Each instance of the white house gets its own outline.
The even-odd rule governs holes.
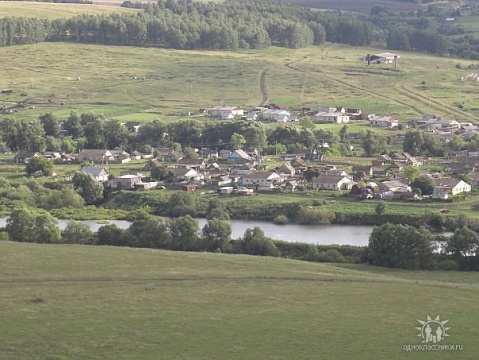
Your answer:
[[[274,172],[260,171],[255,171],[242,176],[241,180],[241,184],[244,186],[256,187],[258,191],[259,190],[263,190],[270,191],[283,181],[283,178],[278,174]]]
[[[376,64],[392,64],[399,59],[400,59],[400,56],[396,54],[388,52],[382,52],[384,53],[371,54],[369,57],[369,63]]]
[[[241,107],[237,106],[217,106],[213,108],[208,110],[208,116],[211,117],[225,119],[232,119],[236,116],[242,116],[244,115],[244,111]]]
[[[342,112],[319,112],[314,115],[312,119],[314,123],[348,123],[350,120],[350,116],[346,115]]]
[[[397,119],[396,119],[391,116],[374,116],[369,119],[370,126],[388,128],[397,128],[399,123]]]
[[[447,199],[452,196],[454,196],[461,193],[470,192],[472,188],[470,184],[467,183],[462,180],[447,178],[442,178],[440,179],[436,179],[436,186],[434,186],[433,191],[432,197],[435,199]]]
[[[290,120],[291,116],[291,114],[289,111],[285,110],[267,109],[261,113],[261,118],[266,121],[286,122]]]
[[[341,176],[321,175],[313,179],[312,183],[313,185],[313,189],[320,190],[320,189],[337,190],[350,190],[355,183],[350,177],[346,176]]]
[[[108,180],[109,175],[105,168],[101,167],[98,167],[86,166],[81,168],[81,172],[88,174],[94,178],[96,180],[100,182],[104,182]]]

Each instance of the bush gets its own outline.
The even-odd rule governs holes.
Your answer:
[[[453,260],[448,259],[443,261],[438,264],[438,269],[441,270],[451,271],[455,271],[459,270],[459,266],[457,262]]]
[[[330,250],[325,251],[327,252],[321,252],[319,255],[319,261],[322,262],[327,262],[340,263],[344,261],[344,257],[343,256],[338,250],[332,249]]]
[[[276,224],[283,225],[288,224],[289,220],[287,216],[283,215],[279,215],[274,218],[274,223]]]

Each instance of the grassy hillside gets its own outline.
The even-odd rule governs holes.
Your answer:
[[[15,1],[0,1],[0,17],[14,16],[17,17],[27,17],[47,19],[66,18],[75,16],[81,14],[99,14],[123,11],[134,11],[133,9],[129,9],[104,5],[74,4],[46,3],[37,2]]]
[[[0,319],[0,359],[6,359],[247,359],[403,359],[407,358],[426,359],[477,359],[479,328],[478,273],[462,273],[387,271],[357,265],[345,267],[269,258],[115,248],[25,244],[0,242]],[[415,326],[428,315],[449,321],[449,337],[440,344],[463,344],[464,351],[417,351],[412,354],[403,350],[403,345],[420,343]]]
[[[259,51],[219,52],[195,51],[180,51],[150,48],[116,47],[55,43],[0,48],[0,58],[4,71],[0,81],[0,89],[13,89],[10,95],[0,94],[0,103],[10,108],[24,102],[25,107],[17,107],[15,116],[29,118],[51,111],[63,118],[73,110],[79,112],[92,111],[122,120],[181,119],[188,117],[201,117],[197,110],[220,104],[236,104],[248,107],[268,103],[275,103],[299,109],[304,106],[335,106],[358,107],[369,113],[397,115],[403,121],[428,113],[475,121],[479,119],[479,109],[475,100],[479,92],[479,84],[475,82],[461,82],[459,78],[471,71],[465,69],[471,61],[435,57],[412,53],[402,53],[396,70],[393,65],[367,65],[360,59],[367,54],[381,51],[376,49],[328,45],[297,50],[276,48]]]

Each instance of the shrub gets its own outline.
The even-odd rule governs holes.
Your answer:
[[[457,262],[453,260],[449,259],[443,261],[438,264],[438,269],[441,270],[451,271],[455,271],[459,270],[459,266]]]
[[[288,224],[289,220],[287,216],[283,215],[279,215],[274,218],[274,223],[276,224],[283,225]]]

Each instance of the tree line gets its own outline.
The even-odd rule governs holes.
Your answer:
[[[60,230],[54,217],[46,211],[27,208],[13,210],[7,221],[6,227],[0,231],[0,239],[21,242],[80,244],[83,245],[103,245],[161,249],[180,251],[202,251],[292,258],[300,260],[320,262],[365,262],[372,265],[413,270],[456,270],[477,271],[479,267],[479,238],[477,233],[466,226],[457,228],[451,236],[438,243],[435,236],[422,226],[418,228],[407,225],[396,225],[387,223],[373,229],[367,247],[341,246],[324,246],[279,242],[267,237],[259,227],[249,228],[239,239],[231,239],[231,223],[222,217],[211,217],[201,230],[196,219],[188,215],[168,219],[162,218],[154,218],[145,212],[136,211],[134,220],[126,230],[113,225],[101,226],[95,234],[87,224],[74,221],[69,222],[64,230]]]
[[[224,3],[204,2],[188,2],[184,0],[161,0],[156,3],[149,3],[143,6],[143,10],[136,13],[114,13],[106,15],[94,15],[82,14],[69,19],[60,19],[50,20],[31,18],[5,17],[0,19],[0,46],[6,46],[51,41],[60,41],[114,45],[139,46],[154,46],[179,49],[214,49],[219,50],[260,49],[273,45],[292,48],[297,48],[313,45],[319,45],[327,41],[360,46],[369,44],[373,35],[373,26],[353,16],[341,16],[336,14],[310,11],[307,9],[285,5],[273,2],[252,0],[246,1],[229,0]]]

